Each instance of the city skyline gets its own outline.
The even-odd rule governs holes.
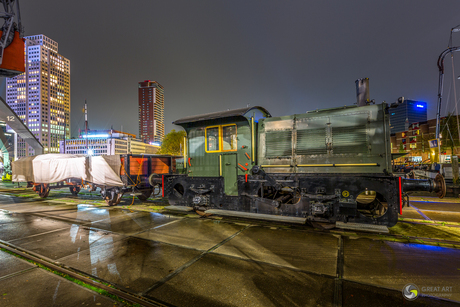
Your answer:
[[[130,133],[138,134],[138,119],[136,83],[145,79],[159,80],[168,90],[168,98],[165,107],[165,132],[181,128],[170,124],[175,120],[186,116],[256,105],[264,106],[275,116],[303,113],[309,110],[355,104],[354,80],[368,76],[370,80],[370,98],[379,103],[383,101],[392,102],[399,97],[427,102],[429,119],[435,116],[438,74],[436,63],[437,57],[447,46],[450,29],[460,23],[456,13],[460,5],[457,1],[387,1],[383,3],[371,3],[367,1],[337,1],[310,3],[293,1],[286,5],[276,1],[221,3],[211,1],[163,3],[134,3],[130,8],[114,2],[101,1],[91,6],[91,10],[84,9],[90,2],[60,3],[53,1],[26,1],[21,1],[21,14],[26,35],[41,33],[60,43],[62,51],[72,62],[72,135],[77,135],[84,124],[81,111],[86,98],[88,102],[89,124],[92,129],[107,129],[112,126]],[[451,86],[450,62],[446,57],[446,73],[445,98]],[[162,12],[155,19],[149,15],[152,11]],[[460,42],[460,37],[454,35],[454,46]],[[122,23],[119,19],[108,16],[125,16]],[[446,114],[446,103],[441,113]],[[58,13],[68,11],[80,14]]]

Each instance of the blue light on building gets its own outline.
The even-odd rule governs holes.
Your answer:
[[[390,121],[391,133],[402,132],[407,131],[410,124],[420,122],[427,121],[427,102],[409,100],[405,100],[404,102],[394,109],[393,108],[390,114]]]

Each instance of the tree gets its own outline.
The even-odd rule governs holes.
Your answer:
[[[447,117],[443,118],[440,125],[442,135],[441,150],[445,151],[445,150],[451,148],[453,153],[453,148],[459,146],[459,141],[457,123],[457,119],[455,115],[450,113],[449,113]]]
[[[157,154],[177,155],[181,155],[181,143],[183,147],[183,141],[186,136],[186,132],[182,130],[180,131],[176,131],[173,129],[167,134],[166,134],[164,138],[160,149]]]

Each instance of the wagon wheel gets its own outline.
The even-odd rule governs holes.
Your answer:
[[[152,188],[148,189],[144,189],[139,191],[143,194],[141,195],[137,195],[137,198],[142,201],[146,201],[150,196],[152,194],[153,190]]]
[[[106,194],[105,199],[106,203],[110,206],[114,206],[118,204],[121,200],[123,195],[123,193],[117,193],[115,192],[111,193],[111,190],[110,192]]]
[[[161,184],[156,184],[153,188],[153,196],[156,197],[160,196],[162,193],[162,188]],[[158,194],[157,192],[158,190]]]
[[[41,198],[45,198],[48,197],[50,190],[50,188],[48,184],[40,184],[40,191],[38,193]]]
[[[70,187],[69,188],[69,189],[71,193],[73,196],[77,196],[81,189],[81,187],[79,186],[72,186]]]

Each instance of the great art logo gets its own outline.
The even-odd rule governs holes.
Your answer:
[[[408,284],[404,286],[402,293],[404,298],[411,301],[416,299],[419,295],[420,291],[418,287],[414,284]]]

